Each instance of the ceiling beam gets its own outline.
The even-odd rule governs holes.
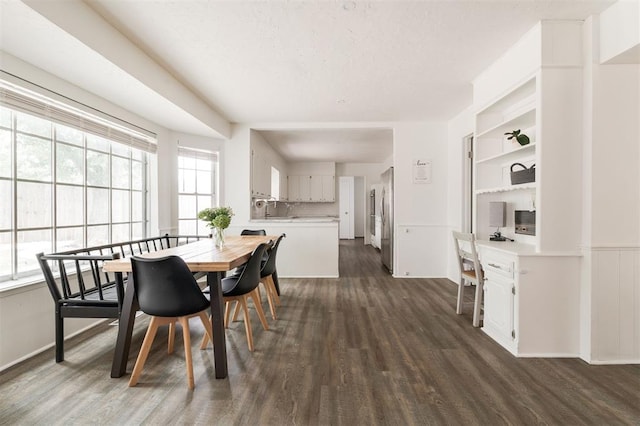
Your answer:
[[[228,120],[188,89],[142,50],[112,26],[96,12],[83,2],[78,0],[59,2],[54,2],[43,0],[22,0],[25,4],[63,30],[102,56],[152,90],[203,123],[223,138],[229,138],[231,134],[231,126]]]

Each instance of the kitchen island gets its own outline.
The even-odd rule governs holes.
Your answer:
[[[338,259],[339,249],[338,218],[331,216],[281,216],[249,220],[249,224],[243,225],[233,224],[229,230],[229,234],[238,234],[244,229],[265,229],[268,235],[286,234],[278,249],[277,266],[279,277],[318,277],[335,278],[339,277]]]

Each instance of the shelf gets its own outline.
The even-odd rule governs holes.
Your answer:
[[[532,77],[511,91],[498,98],[476,113],[476,115],[486,115],[496,113],[501,113],[508,116],[507,111],[512,110],[518,105],[529,102],[536,94],[536,78]]]
[[[530,183],[516,185],[512,185],[482,189],[480,189],[475,191],[476,195],[486,194],[493,193],[506,192],[524,190],[536,190],[536,182],[532,182]]]
[[[506,119],[484,131],[479,132],[476,134],[476,138],[490,137],[497,138],[495,137],[504,138],[504,133],[518,129],[526,129],[535,126],[536,122],[536,106],[534,101],[532,98],[532,102],[527,103],[526,107],[518,111],[517,115],[511,115]]]
[[[535,151],[536,144],[533,142],[528,144],[509,151],[504,152],[485,158],[476,161],[476,164],[481,164],[497,162],[508,162],[509,159],[514,159]]]

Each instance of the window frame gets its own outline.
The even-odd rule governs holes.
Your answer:
[[[178,191],[177,195],[178,201],[178,234],[203,236],[207,236],[211,234],[211,230],[205,226],[203,222],[198,219],[197,213],[207,207],[215,207],[219,206],[219,175],[220,165],[219,160],[220,156],[219,152],[180,146],[178,150],[178,166],[177,170],[178,180]],[[206,169],[198,169],[198,160],[203,161],[210,161],[211,182],[210,183],[211,192],[198,192],[198,171],[206,171]],[[196,204],[195,211],[195,217],[181,216],[181,209],[180,205],[182,197],[195,197]],[[184,177],[184,170],[194,171],[194,180],[191,185],[195,191],[183,191],[184,185],[181,181]],[[185,222],[195,224],[195,233],[185,231]],[[183,167],[184,159],[190,159],[195,162],[193,168],[189,168]],[[206,205],[200,205],[199,200],[204,197],[210,197],[210,202]]]
[[[41,274],[34,257],[37,252],[55,252],[64,249],[87,247],[90,236],[91,229],[100,226],[107,226],[107,243],[117,242],[114,238],[114,229],[121,225],[128,225],[127,240],[146,237],[149,233],[150,222],[149,193],[150,159],[153,154],[135,146],[96,135],[88,131],[14,108],[8,105],[0,105],[0,110],[9,112],[9,127],[0,122],[0,130],[9,132],[10,167],[9,176],[0,175],[0,182],[9,182],[10,203],[3,202],[3,208],[9,208],[11,217],[9,228],[0,228],[0,241],[7,237],[8,243],[9,261],[0,271],[0,288],[10,286],[19,280]],[[50,175],[42,179],[19,177],[18,140],[25,136],[47,141],[50,147],[49,159]],[[46,185],[45,191],[50,195],[47,208],[49,225],[32,226],[28,224],[19,224],[19,184],[30,183]],[[58,209],[60,201],[59,192],[65,188],[81,188],[82,194],[82,223],[77,223],[61,225]],[[61,148],[74,148],[82,150],[82,184],[60,179],[58,168]],[[87,182],[89,154],[97,152],[108,156],[108,176],[107,185],[91,185]],[[108,191],[107,222],[89,223],[89,197],[88,192],[93,189],[102,189]],[[127,220],[113,222],[113,206],[114,190],[126,191],[128,199]],[[113,175],[113,158],[124,159],[128,164],[128,188],[114,188]],[[18,130],[18,120],[22,115],[27,121],[30,117],[39,120],[44,120],[49,128],[47,136],[34,134],[23,130]],[[48,238],[35,242],[38,248],[32,253],[19,254],[28,242],[21,241],[22,237],[33,231],[44,231],[49,233]],[[60,235],[67,230],[78,230],[81,229],[82,237],[78,247],[61,246]],[[79,144],[58,137],[59,131],[64,128],[71,128],[81,133],[81,140]],[[90,147],[87,141],[90,138],[99,138],[108,143],[108,151],[103,151]],[[140,183],[133,181],[134,168],[140,168]],[[33,254],[34,264],[28,261],[22,262]],[[134,206],[134,201],[139,202],[140,206]],[[120,154],[124,150],[128,151],[126,155]]]

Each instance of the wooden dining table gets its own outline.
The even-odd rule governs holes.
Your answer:
[[[278,236],[226,236],[224,248],[220,249],[216,247],[214,239],[202,239],[192,243],[139,255],[145,258],[160,258],[171,255],[175,255],[182,258],[192,272],[206,272],[206,279],[210,292],[210,300],[213,335],[213,346],[215,365],[215,375],[217,379],[227,378],[228,373],[227,362],[222,289],[221,280],[226,272],[247,262],[252,252],[259,244],[275,240]],[[128,275],[121,315],[119,319],[118,332],[114,357],[112,363],[111,377],[116,378],[121,377],[126,374],[126,370],[136,313],[139,309],[134,287],[131,283],[132,276],[130,258],[123,258],[105,262],[103,267],[105,272],[111,272],[117,274],[117,279],[122,279],[124,273]]]

